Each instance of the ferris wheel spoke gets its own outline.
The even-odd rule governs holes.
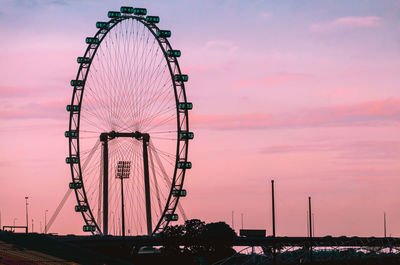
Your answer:
[[[149,80],[153,80],[161,77],[162,75],[160,74],[154,77],[151,72],[148,75],[148,80],[144,83],[143,87],[146,87],[146,90],[143,90],[139,96],[142,98],[140,102],[141,106],[139,114],[139,119],[141,119],[142,118],[144,114],[149,108],[145,107],[146,104],[155,104],[155,100],[150,100],[153,98],[152,89],[155,89],[156,87],[149,84]],[[153,60],[154,63],[157,60]],[[143,97],[144,94],[147,97]],[[160,65],[161,64],[158,64],[158,68]]]
[[[88,154],[88,155],[85,160],[84,164],[82,166],[82,170],[84,170],[87,166],[91,160],[91,159],[95,153],[96,149],[97,150],[100,143],[99,139],[94,145]]]
[[[151,150],[153,149],[149,148],[149,151],[150,163],[153,175],[153,182],[155,186],[156,196],[159,208],[160,214],[161,216],[162,210],[161,201],[160,197],[160,193],[157,180],[154,164],[152,152]]]
[[[158,152],[155,151],[154,153],[157,163],[158,166],[160,170],[161,174],[163,177],[165,181],[168,185],[171,185],[171,181],[164,167],[160,157],[159,158]],[[155,150],[156,150],[156,148],[152,148]]]
[[[175,134],[179,131],[168,130],[166,131],[149,131],[149,134],[153,135],[156,134]]]
[[[153,125],[152,122],[153,124],[155,120],[160,118],[161,117],[166,116],[164,115],[169,114],[169,117],[173,117],[172,116],[176,117],[176,113],[172,111],[174,109],[171,107],[168,108],[163,110],[158,112],[159,113],[155,113],[151,116],[150,116],[145,120],[143,120],[144,124],[143,125],[143,129],[144,127],[147,131],[148,126]],[[154,129],[153,127],[152,129]]]
[[[174,114],[173,114],[169,116],[164,118],[160,121],[154,124],[148,129],[149,131],[162,126],[163,125],[164,125],[173,120],[175,120],[175,118],[176,118]]]
[[[85,116],[81,116],[81,120],[87,123],[87,125],[89,125],[92,129],[93,127],[98,129],[99,133],[100,132],[105,130],[103,128],[98,126],[97,124],[86,117]]]
[[[164,155],[169,156],[174,159],[175,159],[176,155],[175,153],[167,152],[167,151],[160,149],[162,148],[157,148],[155,143],[156,142],[152,141],[151,140],[152,144],[150,148],[152,148],[154,151]]]
[[[91,100],[87,102],[86,103],[85,105],[88,109],[87,113],[97,117],[97,118],[101,120],[106,121],[107,112],[106,112],[104,107],[102,106],[106,106],[106,101],[105,103],[104,98],[105,97],[101,98],[101,94],[95,93],[92,87],[92,85],[90,82],[87,86],[87,93],[88,93]],[[100,82],[100,78],[99,80],[95,79],[89,79],[94,81],[93,87],[101,87],[102,85]],[[93,70],[96,71],[96,69]]]
[[[141,118],[143,121],[143,118],[150,115],[150,114],[153,110],[154,106],[157,106],[157,108],[164,108],[167,98],[169,104],[171,101],[175,101],[173,95],[166,89],[171,88],[171,85],[167,83],[163,83],[165,84],[161,85],[161,80],[163,79],[160,79],[160,81],[154,85],[150,86],[153,87],[159,87],[161,91],[156,95],[152,94],[150,98],[154,98],[154,100],[148,100],[141,113]],[[162,75],[157,75],[156,79]]]

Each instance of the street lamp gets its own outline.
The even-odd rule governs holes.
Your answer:
[[[123,183],[123,179],[128,178],[129,178],[131,166],[131,161],[118,161],[117,167],[116,178],[119,178],[121,181],[121,201],[122,221],[122,236],[125,237],[125,227],[124,208],[124,202]]]
[[[47,214],[48,210],[45,210],[45,234],[47,234]]]
[[[28,197],[25,197],[26,203],[26,221],[27,233],[28,231]]]
[[[14,218],[13,223],[13,233],[15,230],[15,225],[17,218]]]

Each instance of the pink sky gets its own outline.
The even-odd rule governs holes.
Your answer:
[[[184,183],[189,194],[182,203],[189,218],[231,223],[231,211],[235,212],[235,229],[240,228],[240,214],[244,213],[244,227],[249,228],[263,228],[271,231],[269,179],[275,179],[277,200],[277,235],[301,236],[306,234],[307,197],[312,196],[316,235],[344,235],[383,236],[383,211],[387,214],[389,235],[400,236],[400,228],[397,224],[400,217],[399,175],[400,143],[399,137],[400,105],[399,1],[369,1],[363,3],[340,1],[324,4],[319,1],[302,1],[301,7],[289,0],[272,3],[235,1],[176,1],[176,9],[162,1],[134,1],[139,5],[148,7],[150,13],[160,15],[162,26],[173,31],[172,46],[182,50],[181,67],[190,77],[187,87],[188,98],[195,104],[190,118],[195,137],[190,146],[189,157],[193,164]],[[4,37],[0,43],[0,146],[0,208],[3,225],[10,225],[15,217],[19,225],[25,224],[24,197],[29,196],[31,217],[38,232],[46,209],[52,214],[66,191],[70,180],[69,167],[63,162],[68,153],[68,144],[63,135],[68,125],[68,114],[64,111],[72,92],[69,82],[77,73],[76,57],[85,52],[84,38],[95,33],[95,22],[104,18],[108,10],[117,9],[127,1],[51,1],[39,0],[34,2],[21,1],[19,6],[6,1],[0,4],[0,31]],[[75,198],[71,197],[50,231],[63,234],[80,233],[83,222],[80,214],[74,213]]]

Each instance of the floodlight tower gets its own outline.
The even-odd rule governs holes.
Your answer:
[[[28,197],[25,197],[26,205],[26,222],[27,232],[28,230]]]
[[[119,178],[121,181],[121,198],[122,226],[122,235],[125,239],[125,225],[124,206],[124,200],[123,183],[123,179],[128,178],[129,178],[131,166],[131,161],[118,161],[117,167],[116,178]]]
[[[45,213],[45,234],[47,234],[47,214],[48,210],[46,208]]]

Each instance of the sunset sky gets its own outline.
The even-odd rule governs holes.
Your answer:
[[[40,221],[44,230],[44,215],[47,208],[49,219],[64,195],[71,179],[69,166],[64,163],[68,152],[68,142],[63,135],[68,126],[69,115],[64,108],[71,101],[72,89],[68,82],[75,77],[78,69],[75,57],[82,56],[86,48],[85,38],[96,33],[95,22],[107,19],[107,10],[117,10],[123,5],[148,8],[148,14],[161,16],[160,28],[172,30],[171,45],[182,52],[180,65],[183,72],[189,74],[186,93],[195,106],[190,115],[190,127],[196,138],[190,143],[189,158],[194,167],[187,173],[185,185],[189,195],[181,202],[188,217],[201,219],[207,222],[224,221],[231,225],[231,212],[235,213],[234,229],[240,229],[240,214],[244,214],[244,227],[271,230],[270,180],[275,179],[277,222],[277,234],[283,236],[303,236],[307,234],[306,225],[307,197],[312,196],[316,236],[333,235],[383,236],[383,212],[387,215],[388,235],[400,237],[400,9],[400,0],[287,0],[273,1],[251,0],[171,0],[133,1],[77,0],[0,0],[0,199],[1,225],[11,225],[15,217],[17,225],[25,225],[25,196],[29,196],[30,219],[34,219],[35,232],[40,231]],[[74,212],[75,198],[71,196],[50,231],[62,234],[82,234],[82,216]]]

